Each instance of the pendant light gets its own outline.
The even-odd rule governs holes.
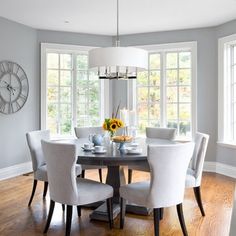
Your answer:
[[[137,72],[142,70],[146,70],[148,67],[148,52],[142,49],[131,47],[121,47],[119,37],[119,0],[117,0],[117,26],[116,45],[115,47],[97,48],[93,49],[89,51],[89,68],[97,70],[98,75],[100,79],[137,79]]]

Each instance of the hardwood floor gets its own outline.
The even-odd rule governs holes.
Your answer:
[[[45,225],[50,200],[48,194],[44,202],[42,197],[43,193],[43,183],[40,182],[31,205],[28,209],[27,204],[31,193],[32,183],[32,175],[28,176],[21,176],[7,180],[0,181],[0,236],[34,236],[43,235],[43,229]],[[203,177],[202,186],[202,195],[206,216],[202,217],[194,197],[193,189],[186,190],[185,199],[183,205],[184,214],[187,228],[190,236],[228,236],[229,230],[235,184],[235,180],[221,175],[209,173],[205,173]],[[137,236],[149,236],[153,235],[153,215],[148,217],[126,214],[124,229],[120,231],[118,219],[114,222],[114,229],[110,231],[108,223],[88,220],[91,209],[82,208],[82,215],[79,220],[76,210],[74,206],[71,236],[75,235],[86,236]],[[160,224],[160,235],[165,236],[169,235],[174,236],[178,236],[182,235],[175,207],[171,207],[164,210],[164,217]],[[60,204],[56,204],[55,209],[50,228],[47,235],[60,236],[64,235],[65,225],[65,217]],[[133,181],[137,181],[149,178],[149,173],[134,172],[133,177]],[[86,171],[86,177],[89,178],[99,180],[98,171]],[[105,179],[105,171],[103,171],[103,179]]]

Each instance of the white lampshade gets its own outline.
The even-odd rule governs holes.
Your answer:
[[[128,79],[126,78],[136,77],[137,71],[148,69],[148,52],[142,49],[130,47],[109,47],[105,48],[99,48],[93,49],[89,51],[89,69],[97,69],[100,78],[107,78],[111,79],[114,78],[118,79],[119,78],[123,78]]]

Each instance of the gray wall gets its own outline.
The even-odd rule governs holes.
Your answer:
[[[28,76],[29,84],[29,95],[27,101],[24,106],[19,112],[9,115],[0,114],[0,168],[2,168],[21,163],[26,162],[30,160],[26,144],[25,133],[30,130],[39,129],[39,75],[36,73],[37,69],[37,34],[36,30],[30,28],[17,23],[0,18],[0,30],[1,34],[0,39],[0,60],[8,60],[16,62],[22,66]]]
[[[40,128],[40,42],[68,44],[90,46],[112,46],[112,37],[106,36],[101,36],[85,34],[67,33],[52,31],[36,30],[31,28],[5,19],[0,17],[0,28],[1,32],[0,41],[0,60],[8,60],[15,61],[23,67],[27,74],[29,82],[29,96],[25,105],[19,112],[9,115],[4,115],[0,113],[0,169],[24,162],[30,161],[29,153],[25,137],[25,133],[32,130],[36,130]]]
[[[0,169],[6,167],[25,162],[30,160],[25,138],[25,133],[39,128],[40,124],[40,42],[52,43],[56,43],[91,46],[111,46],[114,41],[114,37],[85,34],[63,32],[39,30],[35,30],[17,23],[0,18],[0,27],[1,31],[0,44],[0,60],[11,60],[20,64],[25,70],[28,76],[30,88],[29,97],[25,105],[20,112],[10,115],[6,115],[0,114]],[[199,131],[209,133],[211,137],[207,157],[207,161],[217,161],[230,164],[236,166],[236,161],[234,160],[235,150],[227,148],[216,146],[217,136],[217,46],[218,38],[224,36],[236,33],[236,20],[216,27],[198,29],[173,31],[128,35],[121,36],[121,46],[133,45],[142,45],[168,43],[191,41],[197,41],[198,45],[198,66],[197,71],[198,75],[197,90],[197,97],[198,121],[197,126]],[[115,107],[121,100],[121,107],[127,105],[126,81],[116,81],[110,83],[111,93],[111,106]]]

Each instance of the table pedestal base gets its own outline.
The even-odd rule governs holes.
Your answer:
[[[138,215],[142,215],[147,216],[151,214],[152,210],[151,208],[147,208],[143,206],[141,206],[131,203],[127,203],[126,206],[126,212],[129,213]]]
[[[104,204],[103,204],[93,211],[90,215],[90,219],[93,220],[105,221],[108,222],[107,206],[105,202]],[[113,206],[113,219],[115,219],[118,215],[120,212],[120,208],[119,204],[114,203]]]

